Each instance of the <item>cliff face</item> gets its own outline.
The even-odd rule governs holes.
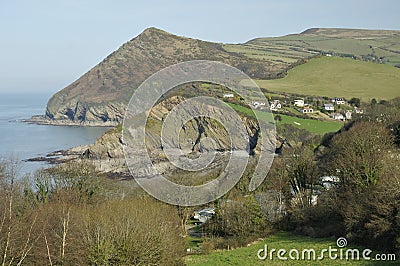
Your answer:
[[[180,139],[184,141],[180,144],[183,150],[189,151],[194,156],[200,152],[210,150],[217,150],[222,154],[230,148],[230,140],[225,129],[214,120],[205,117],[200,119],[194,119],[185,124],[185,129],[180,131]],[[106,173],[117,173],[128,174],[128,170],[124,158],[122,134],[122,127],[119,126],[108,131],[84,152],[83,157],[88,159],[93,162],[97,170]],[[184,100],[182,97],[176,96],[165,100],[154,107],[151,111],[146,129],[146,146],[156,168],[161,172],[173,173],[174,168],[166,159],[163,153],[160,137],[163,118],[167,115],[170,110]],[[259,129],[257,122],[251,119],[245,117],[241,117],[243,123],[252,141],[252,148],[257,151],[260,148],[257,146]],[[147,173],[148,169],[137,168],[136,171],[142,175]],[[209,137],[215,141],[215,147],[203,139]],[[210,110],[214,112],[218,112],[215,107],[210,106]],[[215,168],[224,167],[218,163],[215,163]],[[141,160],[140,156],[136,159]]]
[[[285,75],[287,69],[306,61],[306,59],[320,54],[330,54],[347,57],[352,57],[362,60],[399,66],[400,59],[399,42],[400,31],[359,30],[355,29],[326,29],[316,28],[307,30],[300,34],[294,34],[282,37],[258,38],[243,44],[223,44],[207,42],[195,39],[176,36],[155,28],[149,28],[135,38],[124,44],[100,63],[77,80],[57,93],[49,100],[44,121],[41,116],[31,120],[36,123],[86,125],[106,125],[111,126],[119,124],[123,117],[126,104],[137,87],[149,76],[166,67],[176,63],[191,60],[211,60],[223,62],[236,67],[255,79],[267,79],[281,77]]]
[[[58,124],[76,124],[91,125],[100,124],[115,125],[121,122],[124,114],[125,107],[135,89],[148,77],[158,71],[170,65],[189,60],[213,60],[227,63],[240,69],[252,77],[259,78],[268,78],[270,74],[283,70],[265,60],[253,59],[234,53],[225,51],[220,44],[176,36],[155,28],[149,28],[137,37],[126,43],[96,66],[70,85],[57,93],[49,100],[46,111],[46,119],[51,120],[47,123]]]

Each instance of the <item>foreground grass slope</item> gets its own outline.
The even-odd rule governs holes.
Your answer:
[[[382,99],[391,99],[400,96],[399,85],[400,87],[400,69],[386,65],[335,57],[329,57],[324,56],[312,60],[289,71],[285,78],[274,80],[256,80],[259,86],[268,90],[309,95],[336,97],[343,97],[347,98],[356,97],[360,98],[366,101],[373,98]]]
[[[324,259],[317,261],[301,260],[295,261],[291,260],[285,261],[278,260],[276,255],[273,260],[259,260],[257,256],[258,249],[263,249],[266,243],[268,246],[268,250],[273,248],[277,250],[284,249],[288,251],[292,249],[296,249],[300,251],[304,249],[314,249],[317,253],[324,249],[326,249],[330,246],[337,249],[336,240],[332,239],[318,239],[301,236],[297,236],[286,232],[282,232],[275,235],[271,236],[248,247],[240,248],[233,250],[224,250],[214,251],[206,255],[192,255],[186,257],[186,264],[190,266],[201,266],[212,265],[216,266],[231,265],[313,265],[396,265],[396,262],[388,262],[384,263],[375,261],[367,261],[363,260],[357,261],[335,260],[330,260],[328,256],[324,256]],[[358,247],[358,249],[362,252],[363,248]],[[357,247],[352,246],[349,248],[357,248]]]

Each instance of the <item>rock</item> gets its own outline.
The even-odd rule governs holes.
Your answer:
[[[230,151],[230,141],[225,129],[216,123],[217,122],[205,116],[200,119],[194,119],[185,124],[185,130],[180,131],[181,146],[188,147],[188,156],[196,156],[201,153],[213,150],[217,150],[222,157],[212,164],[211,169],[215,169],[223,166],[223,154]],[[98,171],[106,173],[120,173],[126,176],[129,172],[125,160],[124,155],[122,135],[122,127],[119,126],[106,132],[92,145],[81,154],[81,158],[86,158],[92,161]],[[182,97],[175,96],[165,100],[154,107],[151,112],[149,118],[150,123],[146,129],[146,146],[157,170],[162,173],[171,173],[177,169],[166,159],[161,145],[160,132],[163,119],[173,107],[177,105],[185,99]],[[245,126],[247,132],[250,136],[250,139],[254,139],[253,149],[257,151],[259,148],[257,144],[259,140],[254,137],[258,134],[259,128],[257,122],[247,117],[241,117],[242,121]],[[146,176],[152,173],[151,169],[144,167],[144,155],[139,155],[134,157],[136,166],[134,174],[138,176]],[[208,146],[207,142],[203,141],[207,136],[215,140],[216,146]],[[219,112],[214,106],[210,106],[210,112]],[[178,130],[176,134],[179,134]]]

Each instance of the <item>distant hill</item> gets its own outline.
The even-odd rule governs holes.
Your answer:
[[[224,48],[228,51],[236,52],[252,58],[270,60],[276,63],[283,63],[288,65],[302,58],[305,58],[315,54],[329,54],[344,57],[353,57],[361,60],[378,62],[400,67],[400,31],[386,30],[370,30],[348,29],[320,28],[311,28],[299,34],[293,34],[281,37],[276,37],[258,38],[243,44],[224,45]]]
[[[53,124],[108,125],[116,125],[122,121],[126,104],[135,90],[145,79],[159,70],[173,64],[189,60],[203,59],[219,61],[232,65],[247,73],[250,77],[261,80],[272,79],[284,76],[288,70],[300,64],[317,55],[332,55],[356,58],[362,60],[388,64],[394,66],[400,64],[400,31],[378,31],[342,29],[308,29],[303,33],[271,38],[258,38],[243,44],[220,44],[177,36],[155,28],[149,28],[135,38],[126,43],[77,80],[57,93],[49,100],[46,111],[45,122]]]
[[[307,63],[290,70],[287,76],[281,79],[269,80],[256,80],[256,83],[261,87],[271,91],[291,93],[296,94],[335,97],[344,97],[349,99],[353,97],[360,98],[364,101],[369,101],[373,98],[380,99],[391,99],[396,97],[400,97],[400,69],[387,65],[360,61],[347,58],[332,57],[322,56],[322,57],[309,60]]]
[[[166,67],[179,62],[205,59],[223,62],[238,68],[255,78],[271,78],[283,71],[285,67],[281,65],[277,65],[267,61],[258,59],[254,60],[243,55],[225,51],[220,44],[176,36],[155,28],[149,28],[135,38],[123,45],[96,66],[70,85],[57,93],[49,100],[46,112],[46,117],[52,120],[63,122],[91,124],[102,123],[115,124],[121,122],[126,105],[135,89],[149,76]]]

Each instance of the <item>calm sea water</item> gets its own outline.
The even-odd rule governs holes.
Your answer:
[[[48,166],[44,162],[23,162],[22,160],[34,157],[44,156],[53,151],[65,149],[84,144],[91,144],[109,128],[99,127],[80,127],[58,126],[34,125],[21,122],[21,120],[29,118],[33,115],[44,114],[47,101],[52,94],[0,94],[0,159],[15,158],[21,161],[21,173],[30,173],[36,170]]]

